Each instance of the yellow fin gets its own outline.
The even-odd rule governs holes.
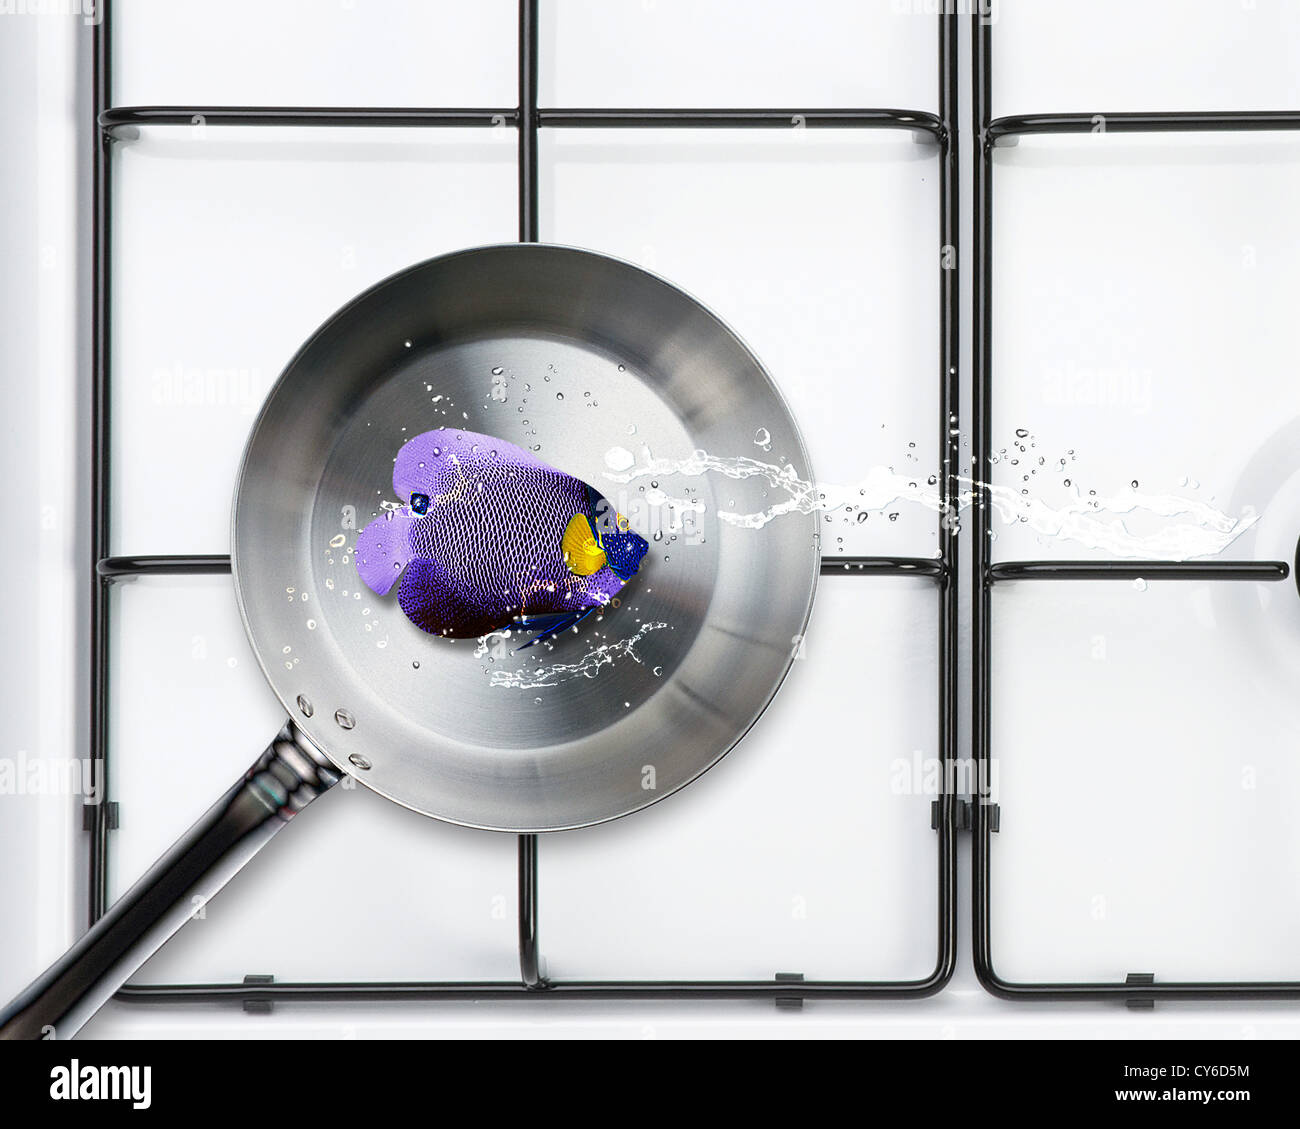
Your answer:
[[[563,558],[570,571],[579,576],[588,576],[593,574],[606,564],[606,555],[596,542],[589,519],[583,514],[575,514],[568,523],[562,539],[561,549]]]

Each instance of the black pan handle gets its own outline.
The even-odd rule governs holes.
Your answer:
[[[295,814],[341,778],[341,774],[289,721],[246,774],[59,959],[0,1012],[0,1039],[71,1038],[153,953],[189,919],[196,907],[218,891]]]

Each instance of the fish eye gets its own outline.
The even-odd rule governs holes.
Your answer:
[[[617,528],[620,533],[627,533],[630,527],[630,523],[627,517],[621,514],[617,514],[616,519],[616,524]]]
[[[420,515],[427,513],[430,503],[429,495],[414,492],[411,496],[410,505],[411,509],[415,514]]]

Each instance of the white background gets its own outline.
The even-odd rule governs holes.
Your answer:
[[[995,729],[1005,826],[995,846],[995,950],[1004,976],[1032,978],[1296,978],[1295,685],[1300,609],[1294,589],[1153,584],[1001,589],[995,598]],[[1087,477],[1111,490],[1136,477],[1172,491],[1188,475],[1225,512],[1255,506],[1264,519],[1229,555],[1290,559],[1300,518],[1284,437],[1299,411],[1287,325],[1294,301],[1296,142],[1263,134],[1245,139],[1038,139],[997,155],[997,440],[1025,425],[1047,446],[1078,450]],[[693,788],[631,821],[542,841],[542,948],[553,977],[900,978],[926,975],[934,958],[934,846],[926,797],[891,788],[893,762],[934,751],[934,591],[912,581],[824,581],[804,658],[751,738]],[[114,552],[224,552],[233,467],[260,398],[294,348],[331,310],[388,272],[442,250],[515,237],[514,132],[195,129],[149,130],[115,150]],[[937,167],[933,151],[900,133],[543,133],[541,235],[642,261],[705,299],[750,341],[791,399],[822,479],[850,483],[881,462],[935,470]],[[0,17],[9,165],[2,189],[5,497],[17,535],[4,561],[6,756],[76,757],[84,744],[85,210],[88,35],[70,17]],[[440,826],[359,790],[331,793],[275,842],[140,974],[145,982],[226,981],[269,971],[281,979],[507,979],[516,976],[513,839]],[[936,106],[935,19],[900,3],[761,3],[543,0],[541,105]],[[205,4],[118,0],[115,102],[510,106],[514,101],[514,5],[364,1]],[[987,996],[970,973],[964,848],[959,973],[939,998],[906,1004],[819,1004],[794,1015],[758,1005],[534,1004],[280,1008],[269,1018],[220,1009],[106,1007],[87,1034],[136,1035],[1008,1035],[1300,1035],[1288,1005],[1170,1005],[1139,1015],[1111,1005],[1013,1005]],[[241,633],[226,580],[144,580],[115,588],[113,664],[114,890],[124,888],[241,771],[279,722]],[[995,32],[995,113],[1295,107],[1300,35],[1298,0],[1096,3],[1002,0]],[[68,796],[1,796],[0,996],[13,993],[75,937],[83,898],[75,805]],[[1042,393],[1053,367],[1069,364],[1149,374],[1149,402],[1063,405]],[[933,515],[919,511],[845,532],[844,552],[931,554]],[[998,557],[1085,554],[1012,530]],[[214,374],[205,403],[179,402],[173,390],[193,369]]]

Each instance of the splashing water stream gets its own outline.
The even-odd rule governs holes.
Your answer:
[[[595,678],[602,669],[624,658],[629,658],[643,666],[643,660],[636,650],[636,645],[650,632],[669,627],[667,623],[660,621],[642,623],[635,633],[625,638],[596,647],[575,662],[534,666],[513,671],[497,670],[490,672],[490,686],[523,689],[552,687],[569,678],[579,676]]]
[[[884,511],[907,502],[955,517],[983,497],[1006,524],[1024,523],[1041,535],[1130,558],[1149,557],[1178,560],[1217,555],[1258,521],[1258,515],[1249,510],[1236,519],[1203,501],[1169,494],[1142,493],[1134,490],[1107,497],[1086,496],[1076,487],[1064,487],[1073,497],[1060,506],[1010,488],[959,476],[957,494],[948,501],[937,488],[883,466],[872,467],[860,482],[850,485],[815,482],[799,477],[792,464],[776,465],[744,456],[724,457],[697,450],[683,459],[655,457],[646,449],[640,462],[623,448],[613,448],[606,456],[606,478],[621,484],[675,475],[696,478],[713,472],[733,480],[760,479],[785,497],[762,509],[748,513],[719,509],[717,515],[723,523],[756,530],[783,515],[845,510]],[[1119,517],[1138,514],[1161,519],[1183,518],[1150,533],[1133,533]],[[648,502],[702,509],[700,501],[671,499],[661,490],[647,495]]]

